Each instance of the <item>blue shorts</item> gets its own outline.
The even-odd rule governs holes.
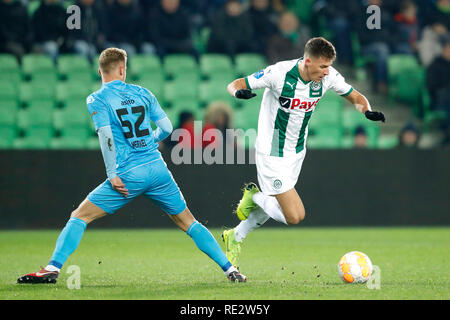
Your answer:
[[[182,194],[166,164],[162,158],[161,158],[146,164],[140,165],[126,172],[118,174],[130,194],[126,197],[114,189],[108,179],[91,192],[89,194],[87,198],[93,203],[107,213],[111,214],[125,205],[135,198],[142,194],[155,203],[168,214],[175,215],[184,211],[186,207],[186,203]]]

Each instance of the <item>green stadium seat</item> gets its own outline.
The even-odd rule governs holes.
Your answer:
[[[19,95],[19,91],[16,85],[15,84],[8,81],[4,80],[0,81],[0,101],[9,100],[9,101],[13,100],[18,101]]]
[[[209,75],[208,81],[220,81],[227,85],[233,81],[237,79],[236,75],[234,71],[230,69],[231,70],[221,72],[217,72]]]
[[[175,104],[179,101],[188,100],[196,100],[198,96],[198,90],[197,86],[188,84],[187,86],[185,82],[171,81],[167,82],[164,88],[164,95],[165,101],[171,104]]]
[[[341,141],[341,148],[348,149],[353,148],[354,146],[354,137],[350,135],[344,135]]]
[[[398,74],[396,79],[395,90],[393,94],[397,100],[402,102],[407,103],[412,105],[415,116],[419,117],[423,117],[422,102],[422,98],[423,90],[426,86],[426,70],[422,67],[418,67],[417,69],[411,70],[407,72]]]
[[[163,66],[166,74],[173,78],[175,78],[184,73],[199,73],[199,68],[193,56],[186,54],[169,54],[164,57]]]
[[[343,136],[343,131],[341,128],[337,128],[329,127],[330,128],[323,127],[314,135],[308,135],[307,142],[307,148],[326,149],[337,149],[341,148],[341,144]]]
[[[41,137],[29,136],[31,137],[17,138],[13,141],[13,148],[16,149],[32,149],[30,150],[48,149],[50,146],[50,140],[46,140],[39,138]]]
[[[55,88],[58,82],[58,78],[56,73],[34,73],[31,79],[31,83],[37,83],[44,84],[47,86]]]
[[[71,82],[65,81],[67,82],[62,82],[58,83],[57,88],[56,97],[57,95],[57,101],[63,104],[65,104],[67,101],[77,99],[85,101],[88,95],[92,93],[91,88],[92,90],[92,84],[88,83],[88,84],[81,82]]]
[[[51,58],[49,56],[42,54],[25,54],[22,59],[22,70],[26,75],[31,76],[37,73],[56,73],[56,69]]]
[[[317,105],[316,111],[317,109],[328,108],[333,108],[342,109],[344,106],[344,98],[337,94],[332,91],[329,91],[325,93],[325,94],[320,100]]]
[[[83,149],[87,148],[87,141],[83,139],[79,139],[70,137],[61,137],[57,138],[53,138],[50,143],[50,148],[56,150],[70,150]]]
[[[1,113],[6,112],[17,112],[19,108],[19,104],[17,100],[15,99],[0,99],[0,111]],[[0,120],[1,122],[1,118]]]
[[[229,94],[227,90],[227,83],[222,81],[215,81],[207,80],[209,81],[204,81],[200,84],[199,89],[199,95],[200,101],[203,105],[207,105],[214,101],[223,101],[229,103],[233,107],[236,103],[236,99]]]
[[[72,54],[63,54],[58,57],[58,73],[66,78],[70,74],[89,74],[90,76],[91,70],[91,66],[89,62],[86,57],[80,55]]]
[[[93,81],[94,82],[91,71],[88,73],[82,72],[78,73],[70,73],[66,75],[66,80],[69,82],[81,82],[92,85]]]
[[[152,76],[156,75],[164,77],[164,72],[160,58],[156,56],[148,55],[137,54],[130,58],[128,62],[130,75],[131,79],[145,79]]]
[[[100,149],[100,145],[98,137],[91,137],[87,140],[86,147],[87,149],[91,149],[93,150]]]
[[[377,147],[380,149],[391,149],[397,147],[399,142],[398,136],[394,135],[382,135],[378,138],[378,142]]]
[[[252,53],[242,53],[235,56],[235,70],[238,76],[244,77],[252,74],[266,67],[267,63],[263,55]]]
[[[259,109],[253,105],[245,105],[241,108],[236,110],[234,114],[234,127],[236,128],[240,128],[245,130],[252,129],[257,129],[258,125]]]
[[[366,119],[364,115],[355,109],[353,108],[348,108],[343,110],[342,120],[343,118],[343,124],[346,134],[353,136],[355,130],[358,126],[362,126],[366,130],[368,137],[368,147],[376,147],[379,135],[379,125],[375,122]]]
[[[19,108],[6,105],[0,105],[0,127],[13,126],[15,127],[17,119],[18,109]]]
[[[184,99],[186,100],[175,101],[175,103],[171,106],[171,110],[172,109],[178,110],[178,112],[187,111],[194,113],[194,115],[198,115],[202,109],[200,108],[200,104],[198,100],[196,99]]]
[[[314,131],[319,130],[323,127],[342,127],[342,108],[337,106],[327,105],[328,106],[322,105],[322,109],[318,106],[312,115],[310,120],[308,124],[310,130]]]
[[[25,130],[25,137],[35,137],[48,142],[51,140],[54,134],[53,128],[50,126],[46,127],[30,127]]]
[[[33,101],[55,101],[55,90],[54,86],[45,83],[32,81],[33,82],[22,82],[20,86],[20,99],[23,104],[29,105]]]
[[[415,70],[420,67],[416,57],[412,55],[404,54],[393,54],[389,56],[387,64],[388,70],[388,74],[389,82],[392,83],[399,74]]]
[[[87,110],[83,109],[77,107],[77,108],[66,107],[65,109],[54,111],[54,119],[53,124],[56,129],[62,130],[66,128],[78,128],[80,127],[85,128],[89,127],[89,116]]]
[[[201,74],[205,77],[209,78],[213,77],[218,74],[225,73],[233,72],[234,68],[231,59],[228,55],[222,54],[217,54],[210,53],[204,54],[200,57],[200,68]]]
[[[13,147],[13,142],[16,136],[17,132],[15,126],[6,126],[0,125],[0,149],[9,149]]]
[[[0,54],[0,79],[1,81],[5,80],[13,83],[17,85],[20,83],[22,75],[21,74],[21,69],[15,56],[14,56],[10,54]]]
[[[53,113],[48,110],[44,110],[37,106],[33,106],[35,107],[30,107],[24,110],[20,110],[18,114],[18,124],[19,128],[26,130],[33,127],[38,127],[51,128],[53,124]]]
[[[0,71],[1,73],[10,72],[20,72],[20,67],[16,57],[14,55],[10,54],[0,54]]]
[[[88,125],[87,125],[83,127],[66,127],[62,128],[61,132],[61,136],[67,138],[71,138],[83,140],[87,140],[91,135],[92,137],[91,131]]]

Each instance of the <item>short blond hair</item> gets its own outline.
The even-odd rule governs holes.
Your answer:
[[[127,54],[125,50],[117,48],[108,48],[104,50],[100,53],[99,60],[99,65],[101,72],[107,74],[117,67],[118,64],[122,62],[126,65],[127,55]]]

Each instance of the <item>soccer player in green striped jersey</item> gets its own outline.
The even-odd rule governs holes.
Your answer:
[[[262,225],[270,218],[287,225],[296,225],[305,218],[305,211],[302,201],[295,188],[306,152],[306,141],[308,134],[308,124],[319,101],[323,97],[327,90],[331,90],[345,98],[371,121],[385,121],[384,113],[373,111],[367,99],[349,84],[339,72],[331,66],[337,56],[334,46],[323,37],[310,39],[305,46],[304,57],[297,59],[279,62],[249,76],[232,81],[227,88],[230,94],[239,99],[250,99],[257,95],[252,90],[265,88],[260,110],[258,124],[258,132],[255,147],[256,152],[255,156],[259,188],[253,183],[247,184],[244,189],[244,193],[235,213],[242,222],[234,229],[224,231],[223,235],[227,256],[234,265],[236,265],[240,250],[240,245],[249,232]]]

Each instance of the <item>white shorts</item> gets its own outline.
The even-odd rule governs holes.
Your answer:
[[[299,176],[304,158],[306,153],[306,148],[299,153],[293,156],[287,157],[278,157],[266,155],[256,152],[255,159],[257,170],[257,177],[260,188],[263,193],[269,195],[275,195],[283,193],[295,187]]]

